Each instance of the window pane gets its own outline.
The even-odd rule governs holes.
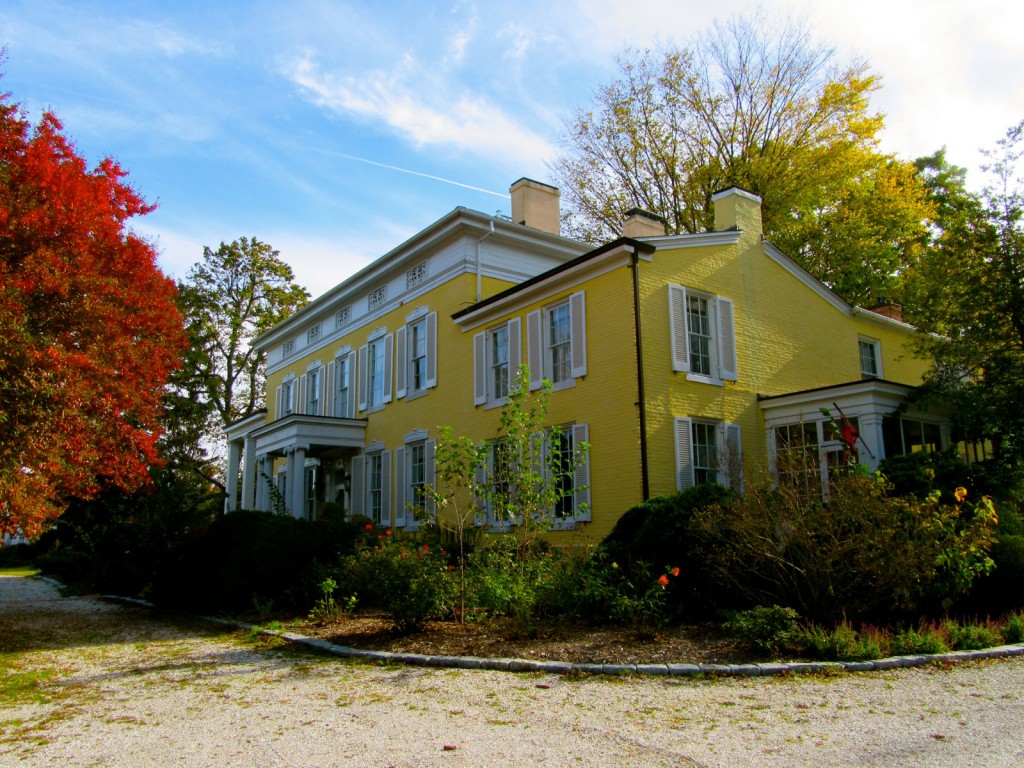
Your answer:
[[[490,390],[492,399],[499,400],[507,397],[509,386],[508,353],[508,334],[507,325],[492,331],[490,335]]]
[[[687,311],[687,323],[689,338],[691,361],[690,366],[692,372],[704,375],[712,375],[711,356],[711,329],[708,300],[702,297],[688,294]]]
[[[549,358],[551,366],[551,382],[557,383],[569,380],[571,369],[570,357],[571,353],[571,332],[569,304],[565,303],[552,308],[548,311],[549,325]]]
[[[717,482],[717,476],[718,454],[716,442],[717,425],[695,422],[692,425],[692,435],[694,478],[696,484],[711,482]]]
[[[425,386],[426,370],[426,323],[424,319],[409,327],[410,342],[410,388],[414,391],[422,390]]]

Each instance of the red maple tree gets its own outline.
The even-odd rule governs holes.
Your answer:
[[[126,227],[130,218],[153,210],[124,180],[125,171],[109,157],[90,170],[65,135],[58,117],[46,112],[34,127],[7,94],[0,94],[0,531],[31,534],[62,512],[67,498],[89,498],[106,484],[131,491],[148,482],[148,469],[159,461],[157,453],[161,399],[169,373],[175,368],[186,339],[174,302],[175,284],[157,269],[155,248]]]

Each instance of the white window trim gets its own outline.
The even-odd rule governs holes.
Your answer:
[[[395,527],[411,532],[419,530],[421,524],[407,507],[412,495],[412,469],[413,447],[422,446],[424,450],[424,485],[433,486],[436,482],[436,441],[428,438],[428,433],[424,430],[414,430],[405,437],[404,444],[395,450],[396,487],[395,512]]]
[[[507,362],[508,390],[513,386],[516,375],[521,365],[521,319],[516,317],[474,335],[474,405],[483,405],[487,409],[504,406],[508,397],[495,398],[494,380],[492,375],[494,362],[491,356],[493,334],[503,329],[507,331],[508,358]]]
[[[276,418],[279,419],[295,414],[297,412],[296,408],[298,395],[299,381],[294,373],[289,373],[283,379],[281,384],[276,388],[275,409]],[[291,409],[286,412],[285,407],[286,397],[286,393],[291,395]]]
[[[670,338],[672,370],[686,374],[686,380],[722,386],[724,381],[736,381],[738,377],[734,306],[731,299],[677,285],[671,284],[667,287],[669,291]],[[688,316],[687,315],[688,299],[691,294],[708,300],[709,323],[712,331],[711,356],[711,375],[691,372]]]
[[[579,465],[575,469],[573,479],[573,513],[571,517],[556,518],[552,512],[551,530],[574,530],[579,522],[590,522],[592,518],[590,476],[590,452],[588,449]],[[583,443],[589,444],[589,427],[587,423],[573,423],[558,428],[565,434],[569,436],[574,456],[578,450],[577,446]],[[550,450],[552,433],[549,431],[544,434],[543,450],[544,472],[550,471],[548,456]]]
[[[858,364],[860,368],[861,377],[864,379],[884,379],[883,371],[881,348],[881,344],[880,340],[864,336],[858,336]],[[870,374],[865,371],[862,364],[861,353],[861,344],[865,344],[871,347],[873,352],[875,365],[877,370],[876,374]]]
[[[357,384],[355,368],[355,354],[350,347],[346,345],[337,352],[334,359],[327,367],[325,386],[325,392],[329,393],[329,404],[325,399],[325,407],[329,407],[330,415],[337,418],[354,418],[356,406],[356,398]],[[338,392],[337,388],[339,363],[346,363],[348,370],[348,399],[345,413],[338,414],[337,398]]]
[[[372,413],[382,410],[392,399],[394,334],[390,334],[383,328],[374,331],[368,338],[367,343],[359,348],[357,357],[358,381],[358,411]],[[382,345],[383,363],[383,376],[381,402],[377,403],[372,401],[371,381],[370,350],[378,345]]]
[[[575,387],[577,379],[587,376],[586,318],[585,293],[581,291],[560,298],[541,309],[531,311],[527,316],[527,334],[528,360],[530,371],[530,390],[540,389],[544,380],[552,381],[552,391]],[[554,309],[569,304],[570,338],[570,349],[569,354],[570,370],[568,379],[557,383],[552,380],[552,362],[548,353],[547,335],[549,314]]]
[[[397,329],[395,335],[396,399],[420,397],[437,386],[437,312],[430,313],[426,307],[419,307],[406,318],[406,325]],[[412,387],[413,364],[411,339],[413,326],[421,322],[424,327],[425,340],[424,383],[418,390]]]
[[[718,484],[741,491],[743,482],[742,467],[743,460],[741,428],[738,424],[718,420],[695,417],[675,417],[674,422],[674,430],[676,481],[676,491],[681,491],[695,486],[693,457],[694,453],[692,424],[697,423],[714,425],[717,429],[716,434],[716,449],[718,453]],[[740,477],[730,477],[729,468],[734,468]],[[732,456],[736,457],[730,461]]]
[[[379,527],[390,528],[392,524],[391,505],[391,451],[382,449],[380,441],[378,441],[368,446],[365,453],[353,458],[352,463],[352,516],[359,515],[372,519],[370,476],[372,465],[371,458],[380,456],[381,460],[381,519],[372,521]]]

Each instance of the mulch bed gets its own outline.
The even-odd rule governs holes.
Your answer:
[[[361,613],[349,618],[322,624],[307,622],[295,627],[296,631],[341,645],[362,649],[433,655],[456,655],[562,661],[573,663],[635,664],[678,663],[740,663],[752,660],[750,652],[725,633],[719,624],[689,624],[659,629],[652,637],[624,627],[591,627],[583,625],[542,625],[534,637],[519,637],[511,624],[505,621],[474,622],[462,624],[451,621],[429,621],[422,631],[400,636],[393,632],[391,622],[379,614]]]

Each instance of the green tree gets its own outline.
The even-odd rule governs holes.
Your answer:
[[[172,381],[173,389],[170,397],[179,428],[175,447],[184,459],[190,459],[195,469],[212,480],[217,478],[209,473],[210,464],[204,461],[205,451],[195,447],[219,443],[223,426],[258,411],[265,397],[266,356],[251,345],[254,339],[306,304],[310,294],[295,283],[293,270],[272,247],[254,238],[243,237],[229,244],[221,243],[216,250],[205,246],[202,260],[193,267],[179,287],[180,303],[192,344],[182,367]]]
[[[804,24],[790,22],[775,24],[758,17],[721,22],[683,47],[669,46],[655,53],[628,51],[619,59],[621,78],[598,90],[594,107],[579,109],[566,125],[565,151],[551,167],[570,206],[564,223],[573,235],[595,243],[618,235],[626,210],[639,206],[665,218],[669,233],[695,233],[713,228],[712,194],[734,184],[762,196],[764,235],[848,300],[862,304],[881,297],[901,299],[900,275],[917,257],[930,205],[912,164],[878,152],[876,136],[884,124],[881,116],[870,111],[869,98],[880,82],[861,61],[839,67],[833,50],[813,42]]]
[[[940,211],[932,232],[932,249],[922,265],[916,302],[921,307],[915,320],[922,332],[917,342],[920,351],[937,361],[928,377],[926,395],[936,395],[953,405],[954,417],[970,438],[991,440],[999,465],[1016,475],[1024,464],[1024,414],[1019,407],[1024,398],[1024,183],[1018,175],[1018,164],[1024,153],[1024,122],[1010,128],[994,149],[987,151],[988,164],[983,167],[991,180],[979,197],[965,190],[963,170],[947,164],[943,152],[918,161]]]

